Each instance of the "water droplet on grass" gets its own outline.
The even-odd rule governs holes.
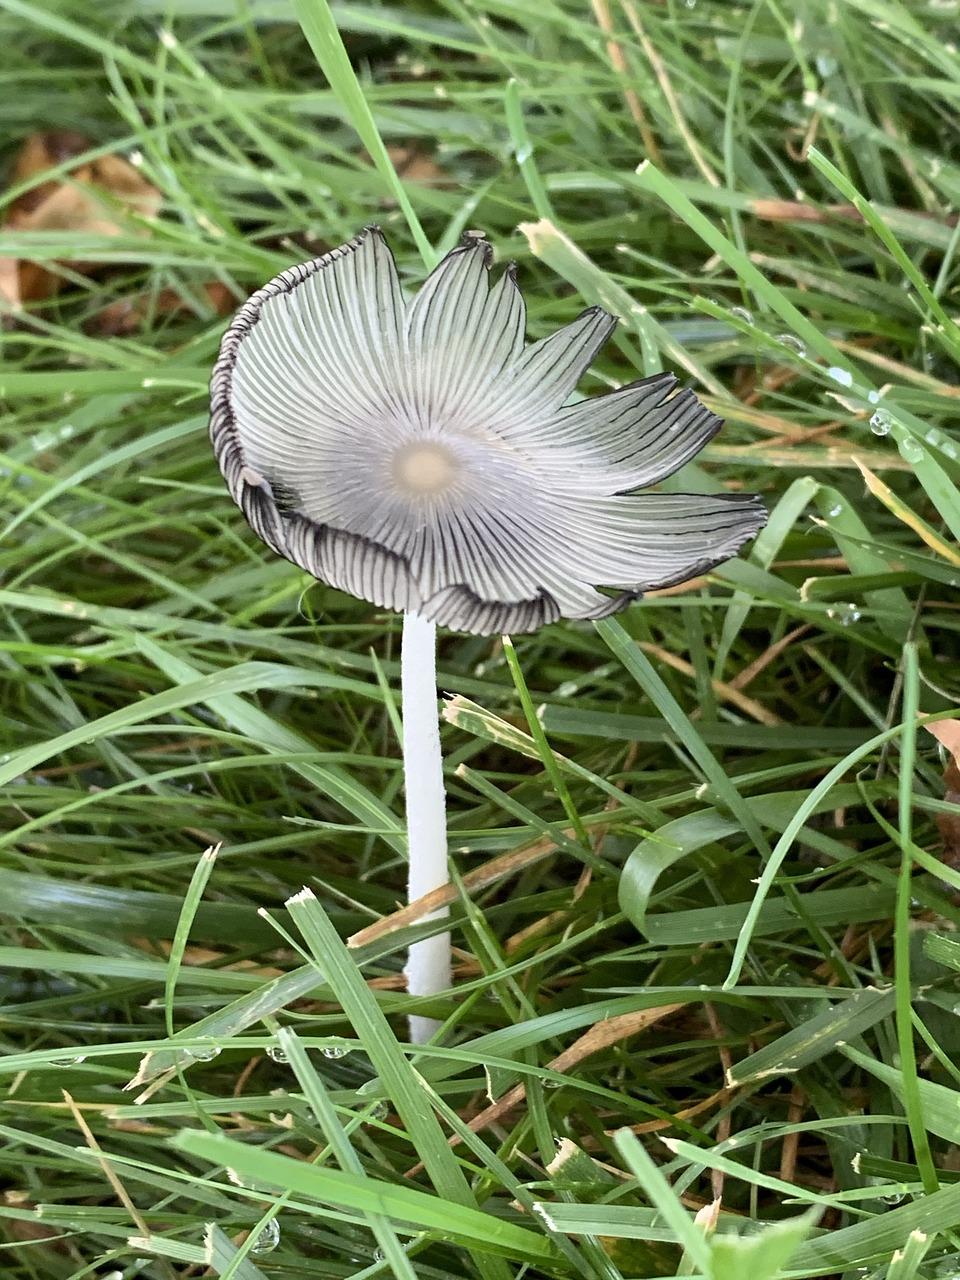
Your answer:
[[[274,1045],[267,1048],[267,1054],[270,1059],[277,1063],[286,1064],[289,1060],[286,1054],[279,1046]]]
[[[836,502],[828,511],[828,517],[835,518],[842,514],[842,504]]]
[[[271,1219],[264,1227],[250,1250],[250,1254],[265,1254],[271,1252],[278,1246],[280,1239],[280,1227],[277,1219]]]
[[[339,1059],[344,1057],[351,1051],[348,1047],[343,1045],[333,1044],[323,1047],[321,1051],[324,1057],[331,1059]]]
[[[838,603],[828,607],[826,611],[827,618],[845,627],[855,623],[861,618],[861,611],[852,603]]]
[[[889,434],[891,429],[891,416],[887,410],[877,408],[869,420],[870,430],[876,435],[881,437]]]
[[[911,436],[905,436],[900,442],[900,450],[903,457],[907,462],[915,463],[923,461],[925,456],[924,451],[919,443]]]
[[[209,1046],[211,1047],[197,1048],[188,1051],[191,1058],[199,1062],[208,1062],[213,1060],[220,1054],[221,1050],[220,1046],[216,1045]]]
[[[833,381],[842,386],[847,387],[852,386],[853,378],[852,374],[847,370],[836,366],[832,366],[827,369],[827,374]]]
[[[806,347],[804,343],[792,334],[787,333],[777,334],[778,342],[792,349],[799,357],[806,357]]]
[[[754,316],[748,309],[740,306],[735,306],[730,309],[731,315],[751,325],[754,323]]]

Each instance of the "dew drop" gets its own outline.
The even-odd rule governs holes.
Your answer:
[[[213,1060],[220,1054],[221,1050],[220,1046],[216,1045],[209,1046],[211,1047],[197,1048],[188,1051],[192,1059],[199,1062],[208,1062]]]
[[[891,416],[887,410],[878,408],[874,412],[869,420],[869,425],[872,432],[878,436],[885,436],[889,434],[891,429]]]
[[[67,1067],[79,1065],[86,1061],[86,1054],[80,1054],[57,1060],[56,1065],[62,1067]]]
[[[924,451],[919,443],[911,436],[905,436],[900,442],[900,451],[903,458],[908,462],[915,463],[923,461],[925,456]]]
[[[379,1100],[370,1108],[368,1116],[369,1120],[385,1121],[389,1113],[389,1106],[385,1100]]]
[[[880,1197],[882,1204],[893,1207],[903,1202],[906,1197],[905,1191],[901,1190],[894,1190]]]
[[[842,513],[842,504],[836,502],[828,511],[828,517],[833,518],[839,517]]]
[[[932,428],[924,434],[924,440],[929,444],[936,445],[939,439],[939,434],[936,429]]]
[[[379,1263],[384,1261],[385,1255],[382,1249],[376,1248],[373,1253],[372,1259],[374,1263]]]
[[[804,343],[793,335],[788,333],[777,334],[778,341],[792,350],[800,357],[806,357],[806,347]]]
[[[273,1045],[267,1048],[267,1056],[276,1063],[287,1064],[289,1060],[285,1052],[279,1046]]]
[[[857,622],[861,616],[860,610],[852,603],[838,603],[828,607],[826,611],[826,617],[844,627],[851,625]]]
[[[346,1056],[351,1051],[347,1046],[338,1044],[332,1044],[323,1047],[321,1051],[323,1056],[329,1059],[340,1059]]]
[[[852,375],[848,370],[835,366],[831,366],[826,370],[828,377],[841,386],[848,387],[852,386],[853,379]]]
[[[741,306],[735,306],[730,309],[731,315],[751,325],[754,323],[754,316],[749,310]]]
[[[280,1239],[280,1227],[277,1219],[271,1219],[264,1227],[250,1250],[250,1254],[265,1254],[273,1251],[278,1246]]]

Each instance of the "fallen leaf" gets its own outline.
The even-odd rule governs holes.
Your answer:
[[[957,773],[958,782],[960,779],[960,719],[942,719],[925,725],[926,729],[950,752],[952,758],[947,769],[953,768]]]
[[[926,724],[926,728],[950,753],[944,772],[944,798],[948,803],[960,805],[960,719],[947,719]],[[960,814],[937,813],[934,817],[943,842],[941,857],[945,865],[960,870]]]
[[[81,162],[64,172],[33,186],[10,203],[3,223],[5,230],[28,231],[67,231],[114,237],[130,229],[125,221],[130,214],[149,220],[157,218],[162,202],[160,193],[126,159],[110,154]],[[18,186],[83,154],[91,145],[87,138],[73,131],[61,130],[35,133],[26,139],[16,157],[10,173],[10,185]],[[14,311],[28,303],[42,301],[57,294],[63,277],[42,263],[6,258],[0,260],[0,297]],[[95,262],[63,261],[64,266],[86,270],[97,267]]]
[[[137,332],[150,318],[197,310],[191,300],[173,288],[164,288],[153,298],[146,294],[131,298],[120,298],[109,304],[90,319],[86,329],[101,336],[122,336]],[[199,287],[199,292],[216,316],[223,317],[236,310],[238,302],[225,284],[218,281],[209,281]]]
[[[409,181],[438,188],[454,186],[454,180],[449,172],[440,167],[429,153],[415,146],[389,145],[386,150],[399,175]]]

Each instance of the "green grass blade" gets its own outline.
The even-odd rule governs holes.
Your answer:
[[[415,1070],[407,1060],[347,948],[341,940],[312,892],[305,890],[288,901],[287,907],[320,971],[336,995],[407,1129],[413,1147],[431,1179],[438,1195],[448,1202],[449,1209],[461,1207],[470,1215],[477,1215],[475,1198],[432,1110],[424,1108]],[[503,1269],[497,1265],[491,1272],[499,1279]]]
[[[330,1170],[262,1149],[254,1148],[223,1135],[184,1131],[174,1139],[175,1148],[209,1163],[230,1168],[243,1177],[337,1207],[387,1216],[408,1233],[432,1232],[444,1239],[455,1237],[481,1253],[500,1252],[507,1256],[534,1259],[550,1257],[550,1246],[531,1231],[457,1203],[402,1185],[393,1185],[336,1170]]]
[[[385,184],[400,206],[425,265],[431,270],[436,263],[436,255],[425,234],[405,188],[397,174],[378,129],[366,95],[352,66],[327,0],[293,0],[294,11],[320,67],[328,82],[343,104],[351,122]]]

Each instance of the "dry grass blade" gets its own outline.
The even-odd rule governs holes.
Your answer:
[[[617,37],[608,0],[591,0],[592,8],[599,27],[607,38],[606,47],[611,65],[623,82],[623,98],[638,129],[646,155],[659,165],[663,162],[660,149],[640,101],[639,95],[629,82],[630,69],[621,44]]]
[[[351,935],[347,940],[347,945],[352,948],[362,947],[400,929],[408,927],[440,908],[451,904],[459,898],[459,892],[455,885],[446,885],[419,898],[400,909]],[[555,852],[557,847],[553,841],[542,838],[525,847],[499,856],[466,874],[461,880],[466,890],[479,890],[517,873]],[[563,833],[573,839],[572,829]]]
[[[904,502],[858,457],[854,456],[854,461],[861,473],[869,491],[882,502],[885,507],[901,521],[916,532],[923,542],[944,559],[953,565],[960,566],[960,549],[949,543],[933,529]]]
[[[711,186],[721,187],[721,181],[707,160],[686,119],[665,62],[655,45],[648,36],[639,15],[638,6],[631,0],[621,0],[621,4],[630,24],[637,36],[668,104],[678,131],[696,167]]]
[[[719,699],[730,703],[759,723],[774,726],[782,723],[780,718],[757,701],[744,694],[740,685],[714,678],[710,683],[715,694]],[[644,642],[640,646],[659,661],[691,678],[695,678],[696,672],[692,664],[678,655],[655,644]]]
[[[568,1073],[586,1059],[651,1027],[684,1007],[681,1003],[660,1006],[615,1016],[596,1023],[570,1046],[546,1064],[546,1069],[559,1074]],[[477,1133],[502,1120],[526,1099],[527,1085],[521,1082],[469,1121],[470,1131]],[[459,1146],[460,1139],[456,1134],[449,1139],[449,1146]],[[415,1176],[422,1166],[418,1164],[406,1176]]]

